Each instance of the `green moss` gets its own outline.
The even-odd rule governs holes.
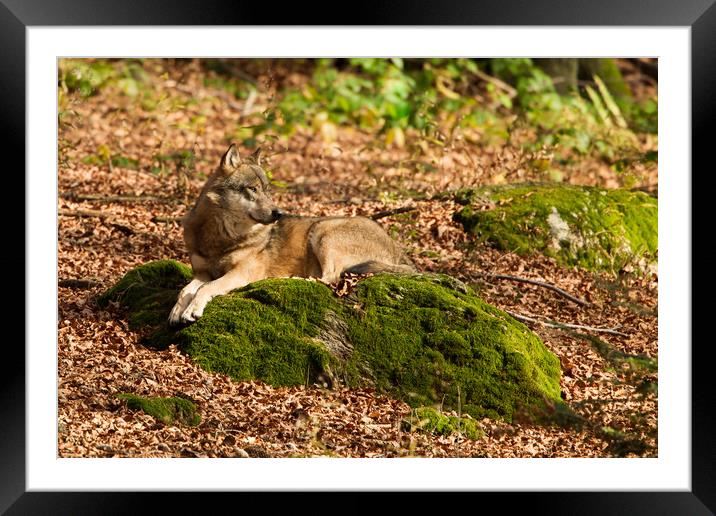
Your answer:
[[[147,336],[143,338],[143,343],[156,348],[166,347],[171,341],[175,333],[168,325],[168,314],[175,303],[181,289],[192,277],[191,268],[172,260],[159,260],[145,264],[130,271],[114,286],[97,298],[98,306],[105,307],[111,301],[118,302],[128,311],[130,328],[136,330],[145,328]]]
[[[129,409],[136,410],[140,410],[152,416],[166,425],[178,423],[184,425],[194,426],[199,424],[201,419],[194,404],[190,401],[186,399],[177,397],[164,398],[160,397],[144,397],[129,393],[121,393],[116,396],[126,402]]]
[[[510,420],[517,408],[541,405],[545,399],[560,404],[559,361],[527,327],[479,299],[474,292],[457,280],[441,275],[378,275],[362,280],[350,296],[338,299],[324,284],[300,279],[266,279],[212,300],[198,322],[177,330],[169,329],[164,323],[182,284],[188,280],[185,268],[162,262],[153,262],[128,273],[116,286],[103,296],[103,303],[115,299],[129,310],[131,322],[148,324],[149,343],[176,343],[203,368],[227,374],[237,380],[260,380],[273,385],[294,385],[340,381],[349,387],[368,386],[406,401],[415,407],[442,403],[446,409],[458,409],[476,418],[485,416]],[[153,301],[149,301],[159,290],[163,294]]]
[[[200,320],[177,332],[175,339],[194,360],[207,370],[224,373],[238,380],[258,379],[273,385],[296,385],[312,383],[330,375],[331,355],[317,338],[329,307],[338,305],[328,287],[320,283],[296,279],[267,279],[250,285],[227,296],[221,296],[210,302]]]
[[[441,435],[449,435],[453,433],[460,433],[470,439],[476,440],[484,437],[484,432],[477,425],[476,421],[468,417],[449,416],[430,407],[419,407],[413,411],[413,414],[405,421],[405,425],[409,431],[414,430],[424,431]]]
[[[466,205],[453,216],[467,231],[497,248],[525,255],[538,251],[554,258],[564,265],[576,265],[586,269],[616,272],[629,264],[642,272],[656,265],[658,242],[658,201],[644,193],[618,189],[609,190],[592,187],[543,184],[521,184],[465,190],[456,193],[456,201]]]
[[[166,320],[168,311],[167,307],[171,308],[176,301],[179,291],[192,278],[191,268],[172,260],[160,260],[145,264],[128,272],[120,281],[97,299],[97,303],[103,307],[108,305],[109,301],[117,301],[130,310],[130,323],[134,329],[148,325],[155,325]]]
[[[454,409],[461,405],[462,411],[476,418],[486,417],[510,419],[517,407],[539,405],[544,398],[558,401],[560,397],[559,376],[559,361],[526,326],[481,300],[463,286],[450,289],[451,279],[446,277],[377,275],[361,281],[356,289],[362,312],[361,318],[349,319],[349,338],[355,344],[354,352],[346,363],[346,372],[349,384],[360,384],[368,381],[381,392],[387,392],[416,406],[442,402],[444,406]]]

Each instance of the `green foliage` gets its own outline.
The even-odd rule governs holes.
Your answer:
[[[562,264],[579,266],[593,270],[605,270],[614,273],[629,265],[639,270],[647,270],[655,264],[658,245],[658,201],[644,193],[618,189],[607,190],[598,188],[543,184],[523,184],[463,190],[456,194],[456,201],[466,205],[453,216],[465,229],[497,248],[525,255],[538,252],[554,257]]]
[[[294,385],[340,381],[349,386],[369,386],[404,400],[416,407],[437,404],[474,416],[510,419],[517,408],[540,406],[546,401],[560,405],[559,361],[527,327],[483,301],[461,283],[446,276],[406,276],[378,275],[362,280],[349,298],[338,298],[323,283],[298,279],[266,279],[212,300],[199,321],[176,331],[168,328],[165,322],[182,284],[187,281],[187,268],[172,261],[149,263],[131,271],[101,298],[101,302],[118,301],[129,311],[130,325],[146,327],[147,343],[160,347],[175,342],[203,368],[227,374],[238,380],[260,380],[275,385]]]
[[[318,131],[324,123],[356,125],[362,129],[387,131],[391,129],[412,127],[422,131],[430,131],[438,111],[455,111],[460,107],[475,102],[467,97],[463,98],[453,92],[441,95],[436,85],[440,77],[461,77],[463,69],[474,69],[475,63],[468,59],[452,60],[428,60],[418,69],[406,69],[402,59],[355,58],[348,60],[348,69],[338,70],[332,60],[317,60],[311,83],[300,90],[288,89],[282,92],[276,109],[269,109],[265,114],[265,122],[253,127],[253,136],[269,131],[285,134],[290,133],[296,124],[313,125]],[[441,64],[445,68],[435,69],[433,63]],[[443,93],[449,91],[443,86]]]
[[[629,125],[635,132],[642,133],[658,134],[658,103],[657,98],[649,98],[639,102],[632,101],[630,102],[620,102],[618,103]]]
[[[66,103],[68,94],[85,98],[96,94],[105,88],[111,86],[140,104],[145,109],[150,111],[156,108],[162,100],[166,100],[165,94],[152,88],[148,73],[144,69],[144,59],[134,59],[110,60],[104,59],[60,59],[58,66],[58,71],[60,98],[60,108]]]
[[[493,73],[514,83],[517,91],[517,99],[526,123],[537,130],[538,138],[525,148],[534,150],[547,146],[562,150],[574,151],[583,155],[593,153],[610,160],[640,148],[634,130],[629,126],[622,110],[628,110],[630,120],[639,120],[638,131],[649,124],[645,119],[645,113],[628,99],[616,100],[598,74],[593,77],[597,90],[588,85],[584,89],[584,96],[577,94],[559,95],[550,77],[529,59],[492,59],[490,63]],[[647,109],[656,109],[655,99]]]
[[[139,160],[134,158],[113,153],[107,145],[102,144],[97,149],[96,154],[91,154],[82,158],[82,163],[99,166],[103,166],[109,164],[114,167],[129,169],[135,170],[139,168]]]
[[[69,60],[63,59],[59,61],[59,77],[60,87],[66,91],[73,92],[77,92],[83,97],[88,97],[94,94],[111,79],[117,78],[117,71],[110,63],[105,60],[99,60],[89,63],[83,60]]]
[[[176,424],[191,426],[195,426],[199,424],[201,419],[194,404],[187,399],[176,397],[144,397],[129,393],[119,393],[116,398],[124,400],[129,408],[133,410],[140,410],[152,416],[156,419],[167,425]]]
[[[404,131],[414,129],[426,143],[441,145],[459,128],[475,128],[480,135],[474,142],[479,144],[502,143],[510,139],[514,127],[526,126],[536,129],[536,137],[527,142],[519,142],[528,150],[554,148],[559,155],[580,154],[595,154],[608,161],[619,159],[640,147],[635,131],[656,132],[656,98],[637,104],[617,88],[617,95],[613,97],[608,85],[618,85],[610,75],[605,82],[596,74],[593,78],[595,86],[586,86],[580,94],[559,95],[551,78],[529,58],[476,60],[435,58],[419,59],[352,58],[339,68],[334,59],[316,60],[311,82],[299,88],[288,88],[278,93],[276,103],[266,110],[262,123],[241,129],[238,133],[247,145],[254,146],[258,137],[273,137],[291,134],[297,125],[310,126],[328,141],[335,139],[335,125],[349,125],[385,134],[386,143],[396,142],[401,147],[405,139]],[[481,67],[515,87],[515,97],[485,78]],[[508,119],[511,112],[519,115],[515,121]],[[597,67],[595,71],[609,70]]]

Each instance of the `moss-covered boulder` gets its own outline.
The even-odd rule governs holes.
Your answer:
[[[115,300],[128,310],[130,325],[143,329],[148,344],[161,347],[173,341],[205,369],[226,374],[238,380],[259,380],[275,385],[297,385],[318,382],[369,387],[397,397],[416,407],[441,403],[447,409],[458,409],[476,418],[486,417],[510,419],[517,408],[560,402],[560,363],[533,332],[507,314],[485,303],[460,282],[445,276],[421,275],[378,275],[361,280],[351,294],[340,299],[323,283],[300,279],[265,279],[212,300],[198,322],[173,331],[165,322],[182,284],[188,280],[186,267],[170,260],[148,263],[128,273],[122,280],[99,299],[101,305]]]
[[[455,200],[465,206],[454,214],[454,218],[469,232],[496,248],[524,255],[537,252],[553,257],[561,264],[579,266],[589,270],[616,272],[625,267],[644,272],[656,269],[658,240],[658,204],[656,199],[642,192],[625,190],[555,184],[520,184],[493,186],[461,190],[455,194]]]
[[[165,424],[179,424],[191,426],[199,425],[201,419],[194,404],[189,400],[178,397],[144,397],[129,393],[121,393],[116,396],[125,401],[129,409],[142,411],[150,415]]]

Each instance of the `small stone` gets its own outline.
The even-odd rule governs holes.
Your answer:
[[[264,448],[256,445],[252,445],[245,448],[245,452],[249,457],[256,458],[269,458],[273,456]]]
[[[244,449],[237,447],[235,448],[234,449],[234,456],[237,458],[249,458],[250,456]]]

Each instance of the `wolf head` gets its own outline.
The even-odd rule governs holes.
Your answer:
[[[282,211],[274,204],[270,197],[270,184],[266,175],[260,164],[260,150],[245,159],[241,159],[236,145],[232,144],[223,156],[216,172],[216,178],[207,193],[209,201],[229,212],[236,218],[243,219],[248,223],[270,224],[280,219],[283,215]]]

